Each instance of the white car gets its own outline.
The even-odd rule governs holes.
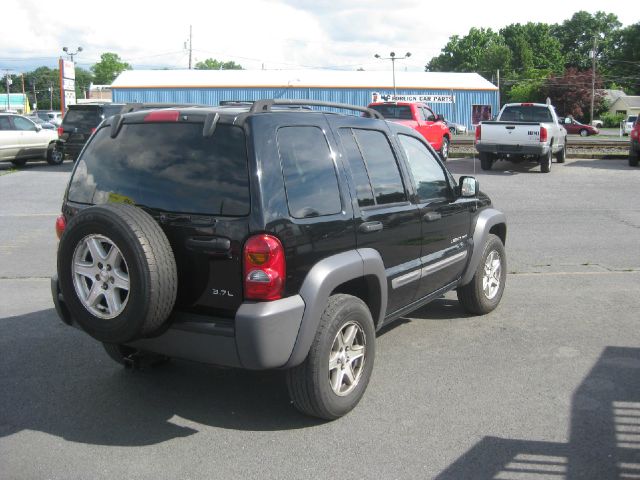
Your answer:
[[[1,113],[0,118],[0,161],[10,161],[17,166],[21,166],[31,159],[46,159],[49,164],[56,165],[61,164],[63,160],[62,151],[57,148],[58,134],[56,130],[44,129],[22,115]]]
[[[625,121],[623,125],[623,135],[629,135],[633,128],[633,126],[635,122],[638,117],[638,115],[629,115]]]
[[[63,114],[59,111],[39,111],[35,114],[44,121],[52,124],[58,127],[61,125],[63,118]]]

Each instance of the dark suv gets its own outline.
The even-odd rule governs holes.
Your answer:
[[[59,137],[58,148],[63,152],[64,156],[75,160],[84,146],[90,136],[97,128],[100,123],[105,119],[120,112],[124,104],[99,103],[85,104],[70,105],[58,130]]]
[[[58,275],[51,280],[56,310],[65,323],[79,327],[104,344],[109,356],[128,366],[158,355],[246,369],[284,369],[293,405],[308,414],[332,420],[350,411],[362,397],[374,366],[377,329],[456,288],[462,309],[481,315],[494,309],[501,299],[506,279],[506,217],[492,207],[473,177],[461,177],[457,184],[426,140],[414,130],[383,120],[378,112],[362,107],[314,101],[296,101],[315,110],[280,108],[293,102],[265,100],[250,105],[149,110],[117,115],[103,122],[78,159],[67,189],[56,228],[61,237],[58,250]],[[318,110],[322,106],[364,113],[358,116]]]

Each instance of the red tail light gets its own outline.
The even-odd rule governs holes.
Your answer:
[[[248,239],[244,247],[244,299],[259,300],[275,300],[281,298],[284,289],[286,270],[284,251],[281,243],[276,237],[265,234],[259,234]]]
[[[61,215],[57,217],[55,224],[55,229],[58,239],[60,239],[66,227],[66,220],[64,216],[65,215]]]
[[[180,113],[176,110],[160,110],[158,111],[153,111],[148,114],[144,117],[144,122],[178,122],[179,117]]]
[[[64,131],[63,127],[58,127],[57,129],[58,135],[59,137],[63,135]]]
[[[481,140],[481,125],[477,125],[476,129],[475,130],[475,141],[476,143]]]
[[[540,128],[540,142],[546,142],[548,138],[548,133],[546,128],[542,126]]]

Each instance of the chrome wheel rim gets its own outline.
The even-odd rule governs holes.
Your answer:
[[[366,336],[361,326],[354,322],[347,322],[337,333],[333,341],[329,357],[329,381],[331,388],[336,395],[341,396],[345,396],[349,394],[356,388],[363,374],[366,357]]]
[[[126,262],[121,252],[114,242],[105,236],[92,234],[83,238],[76,247],[73,255],[72,274],[75,291],[82,305],[93,315],[102,319],[112,319],[116,317],[123,311],[127,304],[130,291],[129,270]]]
[[[55,163],[61,163],[62,161],[62,153],[58,148],[54,148],[52,152],[52,159],[54,162]]]
[[[493,249],[487,257],[484,265],[483,286],[483,292],[487,299],[491,300],[496,297],[500,288],[501,280],[501,259],[499,253]]]
[[[448,158],[448,141],[445,139],[443,139],[443,143],[441,148],[442,150],[442,155],[444,159]]]

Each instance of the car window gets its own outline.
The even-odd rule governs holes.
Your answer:
[[[361,154],[352,131],[350,128],[341,128],[339,132],[341,142],[356,190],[356,195],[359,207],[365,207],[375,205],[374,196],[369,176]]]
[[[444,171],[436,159],[424,144],[416,138],[400,134],[398,137],[406,155],[412,175],[414,179],[419,199],[422,202],[436,199],[447,198],[449,194],[447,179]]]
[[[287,199],[290,212],[294,218],[312,217],[339,213],[342,209],[336,173],[331,151],[323,131],[319,127],[302,126],[298,127],[284,127],[279,129],[277,135],[277,141],[283,174]]]
[[[7,130],[13,130],[13,128],[10,121],[8,117],[4,116],[0,116],[0,130],[6,131]]]
[[[406,196],[399,169],[394,153],[385,134],[379,131],[356,129],[352,129],[360,152],[364,160],[374,193],[376,204],[386,204],[406,201]]]
[[[69,187],[68,197],[70,201],[88,204],[97,204],[111,202],[126,202],[172,212],[233,216],[248,215],[250,207],[250,197],[245,134],[241,128],[227,125],[218,125],[213,135],[207,138],[202,135],[203,123],[155,123],[125,124],[116,138],[111,138],[109,128],[101,128],[89,143],[79,160]]]
[[[422,107],[423,109],[423,116],[424,114],[426,120],[429,121],[435,122],[436,121],[436,117],[434,113],[427,107]]]
[[[385,118],[392,119],[402,119],[409,120],[413,119],[410,106],[406,105],[388,105],[375,105],[371,106],[371,108],[381,113]]]
[[[14,125],[16,130],[27,131],[35,131],[36,129],[35,125],[30,121],[22,117],[17,116],[13,118]]]
[[[81,109],[69,109],[63,120],[65,127],[74,126],[87,126],[91,128],[96,127],[101,121],[100,115],[97,109],[88,109],[85,108]]]
[[[122,108],[122,105],[104,105],[102,108],[103,111],[103,115],[105,119],[109,117],[117,114],[121,112]]]

